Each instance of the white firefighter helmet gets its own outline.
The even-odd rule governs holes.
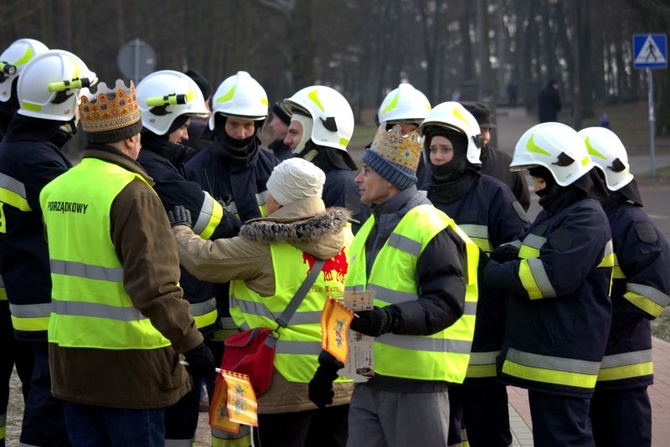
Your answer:
[[[145,128],[158,135],[163,135],[167,133],[176,118],[183,115],[207,117],[208,112],[202,92],[190,77],[182,73],[171,70],[162,70],[150,74],[137,85],[137,95],[138,105],[141,112],[142,123]]]
[[[429,112],[419,127],[420,134],[425,137],[432,127],[443,128],[457,131],[464,134],[467,139],[467,146],[466,157],[468,162],[473,165],[481,165],[480,153],[483,140],[478,122],[471,113],[467,111],[463,105],[458,102],[452,101],[448,101],[437,105]]]
[[[588,153],[595,166],[603,172],[608,189],[612,191],[618,190],[631,182],[634,177],[631,173],[626,150],[623,144],[617,135],[609,129],[602,127],[588,127],[578,132],[579,136],[584,140]]]
[[[315,145],[324,146],[346,151],[354,130],[354,116],[351,106],[344,96],[333,88],[321,85],[314,85],[300,90],[282,102],[282,106],[290,115],[299,114],[311,118],[312,122],[310,138]]]
[[[589,156],[584,142],[575,130],[564,124],[557,122],[548,122],[534,125],[522,135],[516,145],[510,167],[512,171],[542,166],[548,169],[552,174],[558,185],[563,186],[569,185],[588,172],[594,165]]]
[[[221,83],[212,97],[212,113],[209,119],[209,126],[210,130],[214,130],[215,124],[215,115],[218,113],[228,117],[233,116],[261,122],[258,127],[261,128],[268,116],[268,101],[266,93],[262,86],[245,71],[239,71],[234,75],[227,78]]]
[[[14,41],[0,56],[0,101],[7,102],[11,97],[13,80],[17,77],[28,62],[37,55],[49,50],[43,43],[34,39],[25,38]]]
[[[408,83],[401,83],[398,87],[390,92],[383,100],[378,112],[378,119],[380,123],[394,124],[398,123],[411,122],[419,124],[424,120],[431,109],[431,104],[425,95]]]
[[[78,57],[72,53],[62,50],[50,50],[36,56],[25,66],[18,81],[17,92],[20,105],[19,114],[32,117],[60,121],[68,121],[75,117],[81,89],[90,87],[98,81],[96,74],[88,69],[85,63]]]

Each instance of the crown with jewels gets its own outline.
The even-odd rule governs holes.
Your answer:
[[[369,149],[405,172],[413,174],[416,172],[421,154],[422,148],[422,140],[417,131],[413,131],[406,135],[402,134],[401,125],[395,125],[391,130],[386,130],[385,125],[381,124]]]
[[[130,80],[130,87],[126,87],[124,80],[118,79],[113,89],[109,89],[104,82],[98,84],[96,93],[82,91],[81,100],[78,108],[83,131],[91,134],[118,131],[125,128],[134,131],[138,122],[141,130],[140,113],[137,102],[134,84]]]

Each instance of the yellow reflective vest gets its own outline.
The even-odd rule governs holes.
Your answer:
[[[123,284],[123,268],[117,256],[111,239],[110,218],[111,205],[118,194],[127,184],[136,179],[145,181],[142,177],[114,164],[91,158],[85,158],[66,175],[58,177],[44,188],[40,195],[40,202],[48,234],[51,272],[53,308],[48,330],[48,341],[63,347],[108,349],[113,350],[146,349],[156,349],[169,346],[170,342],[153,327],[150,321],[134,308]]]
[[[248,287],[244,280],[233,280],[230,284],[230,313],[237,325],[243,329],[262,327],[278,329],[274,366],[281,375],[290,382],[307,383],[312,379],[318,365],[318,356],[321,351],[322,333],[320,323],[321,313],[327,296],[340,297],[344,291],[344,279],[348,265],[346,252],[344,248],[338,255],[326,261],[321,272],[289,321],[287,327],[279,328],[276,319],[280,317],[300,286],[304,282],[316,259],[312,256],[287,243],[272,243],[270,247],[275,281],[275,296],[264,297]]]
[[[380,375],[419,380],[439,380],[462,384],[466,374],[474,332],[476,309],[478,297],[477,282],[478,248],[456,225],[452,219],[431,205],[421,205],[411,209],[403,217],[379,252],[372,267],[369,280],[366,280],[366,267],[365,244],[374,225],[374,216],[370,217],[356,235],[350,248],[351,263],[346,282],[346,290],[357,291],[371,290],[375,292],[374,305],[379,307],[419,299],[415,273],[419,256],[431,240],[444,229],[451,228],[465,243],[467,254],[467,279],[464,314],[449,328],[428,336],[415,336],[387,334],[374,338],[374,371]]]

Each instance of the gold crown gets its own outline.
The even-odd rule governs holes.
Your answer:
[[[137,102],[134,84],[130,80],[130,87],[126,87],[124,80],[118,79],[113,90],[110,90],[104,82],[98,84],[96,93],[94,94],[87,90],[82,90],[81,101],[79,105],[79,112],[83,130],[88,133],[97,133],[121,129],[135,124],[140,121],[140,113]]]
[[[372,143],[370,149],[375,152],[388,161],[398,166],[403,167],[413,172],[417,170],[419,159],[421,155],[422,145],[422,139],[417,131],[412,131],[407,135],[402,135],[401,127],[398,123],[391,129],[387,131],[383,122],[378,130]]]

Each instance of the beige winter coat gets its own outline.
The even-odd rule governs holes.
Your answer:
[[[292,203],[281,208],[268,217],[250,220],[242,228],[239,236],[230,239],[204,240],[196,235],[187,226],[177,226],[173,229],[177,242],[181,264],[191,273],[201,280],[224,283],[235,279],[244,280],[247,286],[262,296],[272,297],[275,293],[275,281],[270,246],[271,242],[286,242],[320,259],[328,259],[337,255],[347,241],[351,241],[351,234],[346,224],[348,213],[344,208],[330,208],[326,210],[323,201],[316,197],[310,197]],[[275,369],[270,389],[259,398],[259,413],[265,414],[293,412],[316,409],[315,405],[308,399],[307,384],[288,382]],[[349,404],[353,387],[351,383],[335,382],[334,387],[335,395],[333,405]]]

